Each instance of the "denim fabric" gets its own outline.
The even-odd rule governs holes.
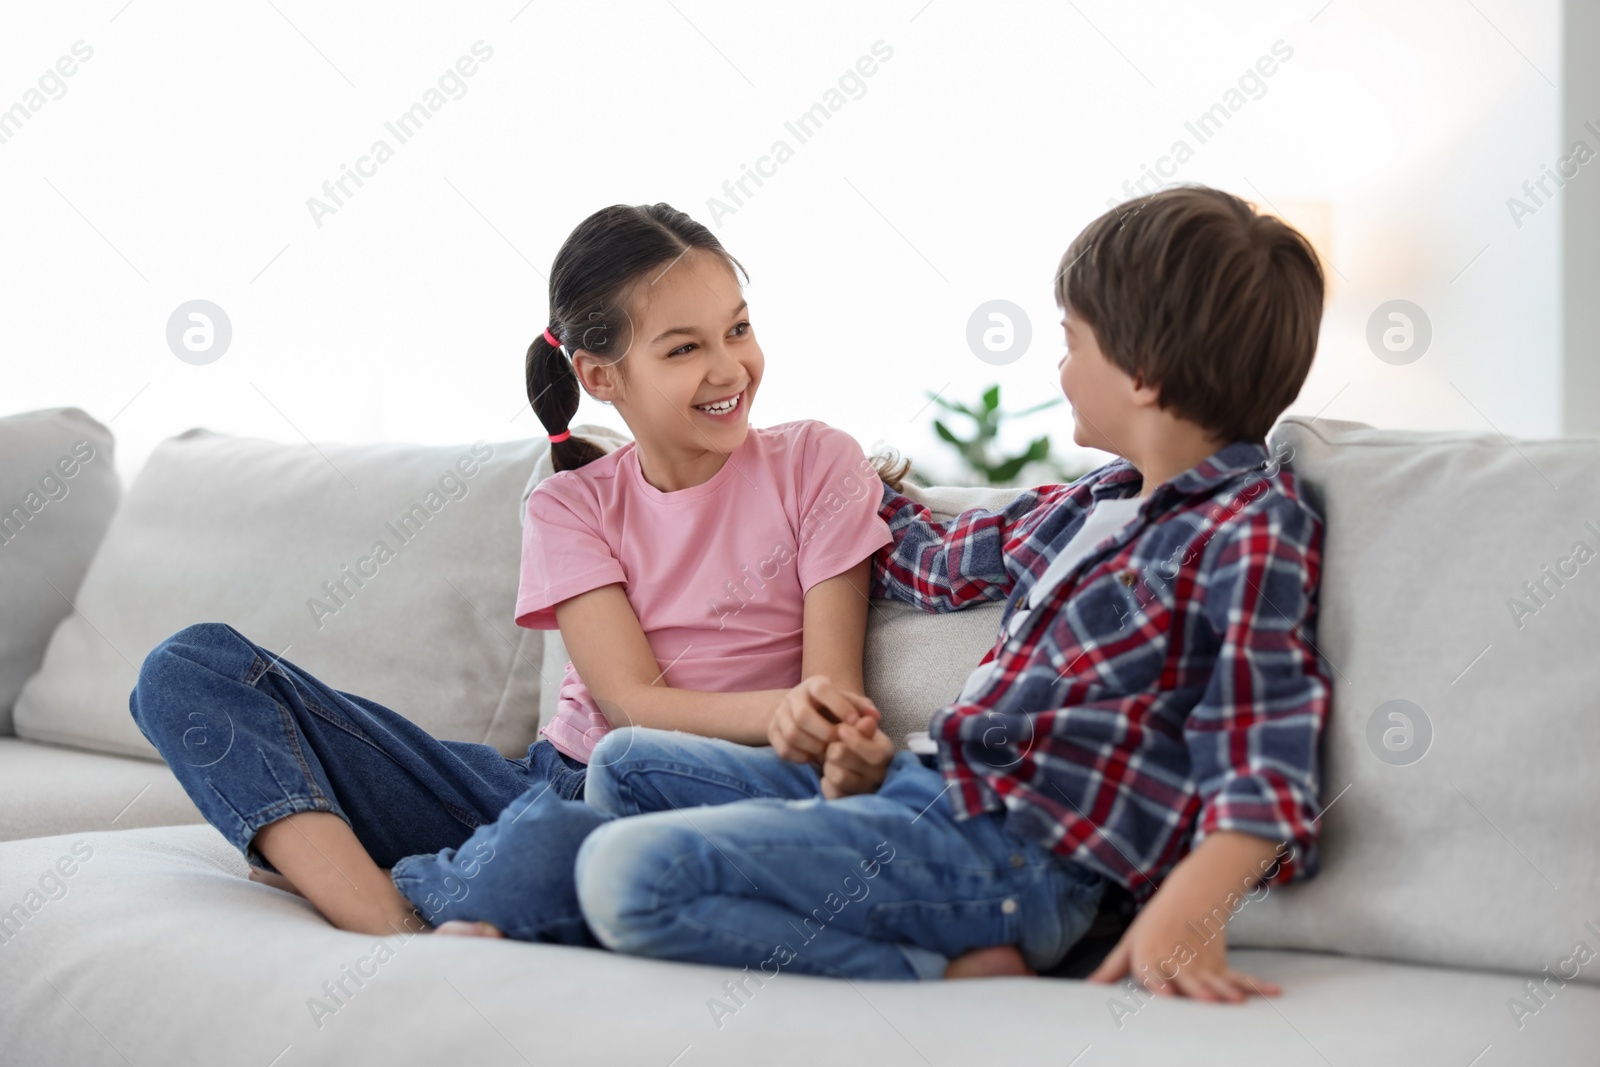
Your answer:
[[[450,917],[482,918],[517,929],[519,937],[592,944],[576,904],[570,874],[577,843],[603,818],[582,802],[585,768],[541,739],[520,759],[509,759],[489,745],[436,739],[398,713],[365,698],[335,690],[224,624],[202,622],[165,638],[146,658],[129,701],[135,723],[160,752],[203,815],[257,867],[275,870],[251,843],[260,827],[301,811],[326,811],[343,818],[379,867],[392,867],[396,885],[430,922]],[[515,862],[500,860],[506,878],[484,878],[496,858],[509,854],[486,831],[506,823],[520,832]],[[536,874],[556,883],[547,893],[529,890]],[[513,901],[494,891],[515,881],[523,888]],[[528,846],[548,838],[545,852]],[[529,908],[530,899],[548,903],[547,908]],[[429,900],[449,905],[430,912]],[[457,855],[470,840],[473,851]]]
[[[578,848],[589,833],[613,818],[581,801],[561,799],[549,783],[516,797],[495,821],[480,825],[461,846],[400,859],[391,872],[395,886],[433,924],[456,919],[489,921],[512,939],[598,947],[579,908],[572,874]]]
[[[900,752],[878,793],[838,799],[750,799],[694,811],[645,814],[606,823],[587,838],[579,850],[575,875],[581,907],[595,936],[607,947],[633,954],[747,968],[768,979],[785,970],[818,975],[875,979],[940,978],[947,960],[979,947],[1013,943],[1030,966],[1043,972],[1057,964],[1090,927],[1107,884],[1103,877],[1006,831],[1000,814],[956,821],[941,776],[909,752]],[[608,789],[644,796],[650,782],[685,774],[712,780],[725,768],[721,748],[684,736],[670,738],[665,753],[642,737],[624,759],[608,766]],[[752,750],[746,762],[779,761],[769,750]]]
[[[495,821],[479,826],[463,845],[431,855],[409,856],[396,864],[392,876],[399,890],[432,922],[460,919],[488,920],[514,939],[597,945],[584,924],[572,876],[577,850],[588,833],[613,818],[647,812],[680,810],[756,797],[804,797],[820,795],[820,780],[810,765],[797,765],[774,757],[769,750],[672,731],[627,727],[610,731],[595,747],[587,772],[584,803],[563,802],[552,787],[531,789],[512,802]],[[679,747],[692,740],[692,758],[679,755]]]
[[[631,727],[614,730],[601,739],[592,754],[586,796],[588,804],[617,817],[726,803],[755,798],[802,799],[821,796],[821,780],[812,765],[795,763],[779,758],[769,746],[757,747],[675,731]]]

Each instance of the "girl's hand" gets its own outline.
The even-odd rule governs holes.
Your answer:
[[[853,723],[843,723],[837,729],[837,739],[828,745],[822,775],[822,792],[826,799],[837,799],[843,796],[875,792],[882,783],[895,753],[892,740],[879,726],[880,717],[876,712]]]
[[[835,740],[838,723],[854,723],[864,715],[878,716],[878,710],[869,698],[839,688],[825,675],[811,675],[786,693],[771,713],[768,724],[768,740],[779,756],[795,763],[811,763],[821,768],[828,745]]]

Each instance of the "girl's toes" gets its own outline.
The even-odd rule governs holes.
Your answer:
[[[451,920],[436,927],[434,933],[457,936],[470,936],[500,938],[504,937],[503,932],[493,925],[484,921]]]
[[[249,869],[248,879],[263,884],[288,892],[303,896],[293,883],[281,874],[270,872],[252,865]]]
[[[1014,946],[1002,945],[974,950],[954,959],[948,964],[944,977],[948,979],[1013,976],[1032,976],[1037,973],[1027,966],[1020,953]]]

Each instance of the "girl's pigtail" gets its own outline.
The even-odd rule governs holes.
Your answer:
[[[530,344],[526,358],[526,382],[528,398],[535,414],[548,435],[558,435],[567,430],[578,409],[582,390],[578,377],[569,358],[561,349],[551,345],[542,333]],[[550,446],[553,471],[576,469],[607,454],[601,447],[578,436],[571,436]]]
[[[910,460],[902,457],[893,447],[886,447],[871,456],[871,461],[881,480],[893,491],[900,492],[906,480],[912,473],[912,464]]]

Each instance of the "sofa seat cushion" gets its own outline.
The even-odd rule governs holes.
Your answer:
[[[735,999],[727,992],[741,971],[624,957],[598,950],[428,935],[379,939],[332,929],[302,898],[246,880],[241,857],[212,829],[203,825],[77,834],[0,844],[0,906],[13,916],[0,930],[0,1022],[8,1064],[155,1064],[545,1063],[570,1064],[1069,1063],[1090,1048],[1082,1063],[1230,1067],[1245,1062],[1324,1067],[1329,1063],[1468,1063],[1492,1045],[1492,1063],[1591,1063],[1600,988],[1571,983],[1519,1028],[1505,1006],[1520,993],[1523,976],[1418,967],[1299,952],[1236,951],[1234,966],[1284,986],[1276,1000],[1220,1005],[1139,997],[1122,988],[1067,980],[1011,979],[941,983],[850,982],[783,973]],[[733,1009],[712,1014],[713,999]]]
[[[0,736],[0,841],[80,832],[204,822],[202,817],[164,762],[110,755]]]

